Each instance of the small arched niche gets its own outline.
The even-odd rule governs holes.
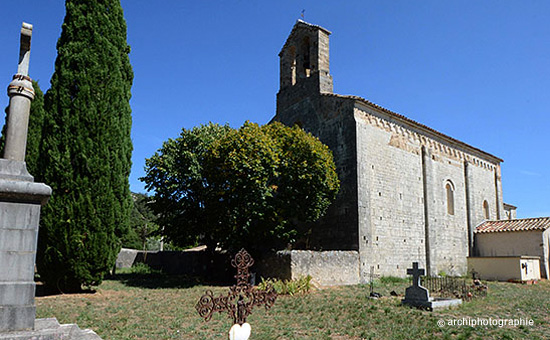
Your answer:
[[[486,220],[490,219],[490,214],[489,205],[486,199],[485,201],[484,199],[483,204],[483,209],[484,219]]]
[[[449,180],[448,180],[445,185],[446,197],[447,209],[447,213],[450,215],[454,215],[455,211],[454,206],[454,184]]]

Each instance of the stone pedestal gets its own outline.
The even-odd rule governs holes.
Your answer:
[[[34,330],[30,331],[20,331],[4,333],[0,333],[0,340],[69,340],[101,340],[101,338],[94,332],[88,329],[82,330],[75,324],[68,324],[60,325],[58,321],[54,318],[49,318],[45,319],[37,319],[34,326]]]
[[[41,204],[45,204],[51,194],[51,188],[44,184],[33,182],[33,177],[28,174],[24,162],[4,159],[0,159],[0,269],[2,273],[0,277],[0,332],[24,330],[32,330],[35,322],[35,305],[34,300],[35,292],[34,273]]]

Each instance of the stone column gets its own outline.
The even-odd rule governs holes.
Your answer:
[[[0,268],[2,272],[0,276],[0,339],[3,335],[1,333],[34,329],[35,323],[35,291],[34,274],[40,213],[41,205],[45,204],[51,194],[51,188],[41,183],[33,183],[34,179],[27,171],[24,160],[25,154],[30,104],[34,96],[31,80],[28,76],[28,69],[30,50],[30,39],[32,32],[32,25],[23,23],[21,34],[21,43],[18,73],[14,77],[8,88],[10,99],[7,134],[4,155],[6,159],[0,159]]]
[[[34,98],[34,91],[31,80],[28,75],[30,52],[30,45],[32,33],[32,25],[23,22],[21,32],[20,53],[18,71],[11,82],[8,87],[8,95],[10,99],[8,114],[6,140],[4,152],[4,158],[19,161],[24,161],[25,155],[30,107],[30,103]]]
[[[473,205],[473,199],[470,186],[472,179],[471,167],[470,163],[466,160],[464,160],[464,174],[465,188],[466,210],[467,220],[468,238],[469,250],[468,257],[476,256],[475,243],[474,231],[475,227],[473,224],[474,218],[474,214],[472,209]]]
[[[433,190],[429,190],[433,185],[431,161],[431,154],[428,148],[424,144],[421,148],[422,162],[423,197],[425,237],[426,271],[428,276],[433,275],[434,273],[432,259],[432,254],[433,250],[431,246],[433,241],[435,242],[434,238],[430,212],[433,207],[434,198],[433,195]]]

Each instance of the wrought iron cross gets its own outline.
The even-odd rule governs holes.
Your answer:
[[[249,284],[249,268],[254,264],[254,260],[246,250],[242,249],[231,262],[232,266],[237,269],[237,275],[234,276],[237,280],[237,284],[230,287],[230,292],[226,295],[220,294],[218,297],[214,297],[213,292],[209,290],[202,296],[196,306],[196,309],[201,317],[208,321],[210,320],[215,312],[222,313],[226,311],[236,324],[242,325],[246,322],[246,318],[250,315],[254,306],[265,305],[266,310],[274,305],[277,295],[272,286],[268,286],[267,290],[261,291]]]

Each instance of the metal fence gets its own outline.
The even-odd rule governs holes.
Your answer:
[[[421,276],[421,285],[427,289],[431,296],[443,298],[459,298],[465,300],[470,300],[474,298],[485,296],[487,295],[487,285],[483,284],[481,281],[477,280],[466,279],[453,277],[431,277]],[[412,283],[412,277],[411,279],[411,285]]]

